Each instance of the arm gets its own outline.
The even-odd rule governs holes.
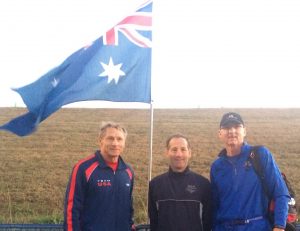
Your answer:
[[[211,184],[207,181],[203,188],[205,189],[204,194],[202,202],[203,204],[203,225],[204,231],[210,231],[212,227],[212,195]]]
[[[149,185],[148,198],[148,214],[150,221],[150,229],[151,231],[155,231],[157,230],[158,222],[158,213],[155,200],[154,197],[154,192],[152,183],[150,181]]]
[[[265,184],[267,185],[269,194],[273,198],[275,202],[274,217],[274,230],[284,230],[286,223],[287,216],[288,212],[288,202],[290,198],[289,193],[280,171],[270,151],[264,147],[259,150],[261,162],[263,166],[265,176],[267,176],[265,179]]]
[[[73,231],[81,230],[80,224],[81,216],[81,212],[83,205],[85,195],[84,194],[84,186],[85,188],[84,179],[85,179],[81,173],[77,164],[75,167],[74,167],[67,187],[65,200],[64,217],[64,230],[69,231]]]
[[[132,181],[130,193],[131,202],[130,215],[130,219],[131,229],[134,230],[135,230],[134,219],[134,215],[133,200],[133,195],[134,179],[134,174],[133,174],[132,179]],[[132,172],[133,173],[133,170]]]
[[[213,166],[211,167],[210,176],[211,183],[212,199],[212,222],[213,228],[217,223],[217,213],[219,205],[218,192],[217,186],[216,186],[213,173]]]

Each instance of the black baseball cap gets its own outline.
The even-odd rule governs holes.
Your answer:
[[[220,127],[228,127],[228,126],[241,124],[244,125],[244,122],[241,116],[238,114],[234,112],[229,112],[225,114],[224,114],[222,118],[220,123]]]

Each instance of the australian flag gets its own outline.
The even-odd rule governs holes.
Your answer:
[[[27,113],[18,117],[3,125],[0,128],[12,132],[19,136],[25,136],[30,134],[35,131],[41,122],[64,105],[74,102],[92,100],[101,100],[117,102],[138,102],[151,103],[151,56],[152,34],[152,0],[145,3],[134,12],[108,31],[101,37],[97,39],[91,44],[80,49],[71,55],[59,66],[51,70],[33,83],[20,88],[14,89],[22,98],[28,109]]]

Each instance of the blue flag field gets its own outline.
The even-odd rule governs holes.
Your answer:
[[[16,118],[1,126],[0,129],[9,131],[19,136],[25,136],[34,132],[40,123],[63,106],[74,102],[94,100],[100,100],[116,102],[134,102],[151,103],[151,62],[152,28],[152,1],[148,1],[138,8],[136,12],[128,16],[91,44],[80,49],[68,57],[62,64],[51,70],[34,82],[21,88],[14,89],[22,98],[28,110],[27,113]]]

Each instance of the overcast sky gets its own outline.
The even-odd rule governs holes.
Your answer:
[[[300,107],[300,92],[298,83],[300,72],[300,0],[248,0],[154,0],[153,9],[153,33],[152,90],[154,107]],[[0,106],[24,106],[20,96],[9,88],[23,86],[34,81],[51,69],[57,66],[72,53],[99,37],[106,31],[123,19],[126,15],[135,10],[143,1],[138,0],[0,0],[0,42],[1,46],[0,57]],[[76,104],[74,106],[92,105],[98,107],[107,107],[115,103],[98,103]]]

